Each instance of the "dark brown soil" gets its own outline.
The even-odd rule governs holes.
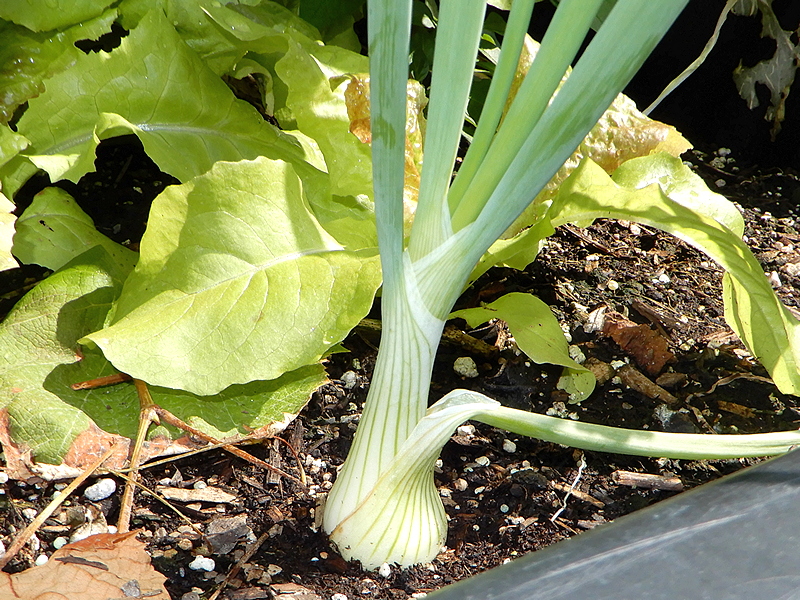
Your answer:
[[[393,568],[387,577],[344,562],[313,524],[318,501],[329,487],[347,452],[368,386],[379,337],[373,326],[358,327],[343,344],[350,352],[332,356],[327,365],[331,382],[319,390],[284,436],[298,452],[311,484],[308,495],[292,484],[217,450],[144,470],[145,482],[151,489],[166,478],[176,487],[213,486],[236,495],[232,503],[176,505],[201,529],[225,516],[245,515],[247,527],[233,535],[234,547],[223,552],[177,521],[172,511],[144,494],[136,497],[134,523],[148,542],[155,567],[166,575],[172,598],[207,597],[236,563],[246,543],[267,534],[259,550],[228,588],[228,598],[290,597],[329,598],[338,593],[349,598],[413,598],[669,497],[677,492],[635,488],[619,483],[619,471],[654,474],[689,488],[738,470],[754,461],[672,461],[585,452],[519,437],[482,425],[462,428],[444,450],[435,477],[450,520],[447,548],[433,563],[404,570]],[[616,377],[603,384],[584,402],[572,406],[555,386],[558,369],[532,364],[509,347],[502,323],[469,332],[459,320],[452,326],[497,348],[493,355],[475,355],[458,339],[442,345],[434,373],[431,401],[457,386],[479,390],[511,406],[623,427],[716,433],[797,429],[800,416],[797,398],[784,396],[766,379],[767,373],[749,357],[722,319],[721,270],[696,251],[655,230],[619,222],[599,222],[587,229],[562,227],[549,242],[541,257],[523,272],[495,268],[478,280],[459,300],[458,308],[471,307],[513,291],[532,292],[550,304],[581,353],[598,363],[635,362],[618,344],[598,332],[585,333],[586,315],[602,305],[648,327],[665,338],[676,359],[660,373],[648,374],[677,398],[672,406],[627,386]],[[740,204],[748,221],[747,239],[788,307],[800,306],[800,280],[793,264],[800,263],[800,223],[797,211],[800,181],[796,171],[714,162],[715,154],[696,152],[689,157],[709,184]],[[104,233],[134,246],[143,229],[147,202],[172,180],[156,172],[136,143],[103,144],[96,174],[86,179],[106,192],[107,205],[89,204],[78,187],[71,189]],[[0,498],[0,538],[6,543],[24,523],[23,508],[41,508],[54,491],[53,484],[28,485],[8,481]],[[10,305],[43,274],[41,269],[27,268],[2,276],[2,296]],[[295,461],[282,444],[271,443],[249,448],[255,455],[291,470]],[[64,513],[39,532],[42,552],[51,552],[53,540],[67,531]],[[452,362],[465,355],[476,360],[480,376],[466,381],[455,374]],[[212,573],[187,568],[196,554],[211,554],[217,565]],[[110,523],[117,517],[119,493],[96,505]],[[27,549],[8,568],[15,572],[30,566],[37,553]],[[342,376],[349,371],[357,376],[356,385],[347,387]],[[89,504],[78,494],[67,505]]]

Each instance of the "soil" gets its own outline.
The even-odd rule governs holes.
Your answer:
[[[342,343],[349,352],[333,355],[326,364],[331,381],[320,389],[282,437],[292,445],[309,476],[309,491],[219,450],[171,461],[143,470],[144,484],[151,489],[164,484],[193,491],[209,485],[234,495],[227,503],[173,502],[198,528],[229,527],[229,543],[211,542],[178,521],[168,507],[141,492],[135,498],[133,526],[141,530],[156,568],[168,578],[167,587],[173,599],[207,598],[236,565],[247,543],[259,538],[262,544],[223,593],[227,598],[352,598],[401,599],[416,597],[647,506],[751,464],[757,460],[703,461],[658,460],[581,451],[514,435],[479,424],[463,426],[444,449],[434,477],[450,520],[446,548],[431,564],[379,573],[363,571],[358,564],[345,562],[314,524],[319,504],[347,453],[369,384],[379,338],[374,321],[367,321]],[[456,308],[473,307],[512,291],[531,292],[550,304],[577,349],[595,365],[626,365],[650,384],[633,389],[630,378],[611,376],[587,400],[575,405],[556,387],[559,369],[532,364],[515,350],[501,322],[472,331],[456,320],[438,355],[431,392],[432,402],[455,387],[473,388],[514,407],[627,428],[714,433],[797,430],[800,417],[798,398],[781,395],[723,321],[720,269],[701,254],[667,234],[629,223],[600,220],[589,228],[563,227],[552,237],[538,259],[523,271],[493,268],[464,293]],[[684,156],[711,187],[737,203],[747,220],[746,239],[787,307],[800,308],[800,172],[789,167],[758,168],[714,147],[700,148]],[[96,173],[88,175],[78,185],[64,184],[105,234],[134,248],[144,229],[150,200],[174,180],[156,169],[133,138],[120,138],[100,144]],[[8,481],[0,498],[0,538],[5,544],[26,524],[23,509],[44,507],[58,484]],[[588,326],[602,308],[614,323],[642,325],[663,343],[670,362],[650,372],[635,350]],[[68,517],[76,506],[90,506],[80,490],[38,534],[41,550],[25,549],[5,570],[15,572],[28,568],[39,553],[51,554],[53,540],[69,531]],[[47,272],[36,266],[0,274],[0,311],[2,315]],[[296,461],[285,445],[273,441],[246,448],[257,457],[293,472]],[[110,523],[117,518],[120,492],[92,505]],[[465,379],[453,370],[454,359],[467,356],[475,360],[479,376]],[[657,475],[657,489],[627,485],[628,473]],[[19,214],[45,181],[34,179],[17,198]],[[212,572],[191,570],[187,565],[200,554],[213,556],[215,566]],[[224,517],[243,516],[237,530]],[[485,342],[477,353],[473,339]],[[369,317],[380,318],[378,305]]]

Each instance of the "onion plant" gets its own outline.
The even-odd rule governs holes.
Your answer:
[[[369,33],[373,175],[375,205],[383,278],[382,309],[383,331],[374,375],[351,451],[326,501],[323,526],[344,556],[372,568],[389,561],[407,565],[434,559],[444,540],[447,520],[433,480],[433,467],[443,444],[462,421],[473,419],[517,433],[580,448],[630,454],[684,458],[713,458],[766,455],[784,452],[800,440],[797,432],[733,436],[710,436],[626,430],[558,419],[507,408],[475,392],[455,390],[428,408],[429,387],[434,358],[444,323],[480,258],[526,208],[573,151],[634,74],[686,4],[687,0],[619,0],[562,83],[604,1],[600,0],[561,0],[530,70],[509,108],[506,104],[535,0],[514,0],[495,75],[470,146],[455,177],[453,171],[461,137],[485,9],[485,0],[442,0],[440,10],[418,205],[410,236],[404,240],[403,209],[405,116],[411,1],[370,0]],[[623,197],[618,208],[550,211],[553,223],[623,214],[626,209]],[[657,224],[680,235],[680,223],[690,213],[674,210],[672,227]],[[694,244],[705,249],[710,244],[694,238]]]

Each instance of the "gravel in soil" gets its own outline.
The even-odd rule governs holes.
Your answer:
[[[240,562],[248,545],[259,539],[260,546],[231,579],[223,598],[413,598],[584,531],[755,462],[751,460],[713,461],[660,460],[586,452],[516,436],[479,424],[461,426],[444,449],[434,477],[450,521],[446,549],[431,563],[403,570],[391,566],[379,572],[365,572],[356,564],[344,562],[315,524],[319,506],[348,450],[368,387],[380,334],[375,323],[367,320],[343,344],[350,352],[332,355],[327,364],[329,379],[283,436],[297,452],[309,479],[308,491],[218,450],[143,469],[145,486],[176,499],[169,501],[187,518],[185,523],[167,506],[144,493],[136,495],[133,526],[141,529],[156,568],[168,577],[167,587],[173,599],[207,597]],[[532,292],[552,306],[577,354],[607,373],[591,397],[575,405],[555,386],[559,369],[532,363],[519,354],[500,321],[471,332],[454,320],[435,366],[431,401],[457,386],[478,390],[510,406],[591,422],[634,428],[715,433],[797,429],[800,413],[796,398],[781,395],[723,322],[720,269],[695,250],[660,232],[632,223],[601,221],[589,228],[563,227],[551,238],[539,259],[524,271],[492,269],[464,293],[456,308],[472,307],[513,291]],[[732,162],[724,152],[696,152],[689,157],[709,184],[740,204],[747,222],[747,239],[781,298],[790,308],[800,306],[800,224],[796,210],[800,196],[800,176],[791,170],[762,171]],[[125,185],[152,199],[169,180],[153,171],[135,143],[110,147],[112,170],[101,170],[96,187],[138,213],[120,218],[117,205],[104,204],[92,214],[101,230],[135,246],[147,211],[117,191],[125,177],[133,178]],[[39,555],[51,553],[55,539],[66,536],[89,514],[95,522],[116,521],[120,492],[92,503],[79,491],[7,568],[15,572],[30,567]],[[0,497],[0,539],[6,543],[52,496],[62,484],[7,482]],[[664,342],[666,364],[654,372],[628,343],[590,326],[601,311]],[[44,274],[40,268],[6,274],[0,284],[10,304]],[[246,449],[274,465],[291,470],[297,461],[283,444],[269,441]],[[457,358],[473,359],[478,376],[460,377],[452,368]],[[214,559],[200,569],[197,556]]]

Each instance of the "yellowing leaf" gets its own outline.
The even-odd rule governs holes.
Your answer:
[[[407,232],[416,209],[422,165],[423,146],[425,131],[425,119],[423,113],[427,100],[423,87],[417,81],[409,80],[407,90],[405,171],[404,186],[404,220]],[[371,142],[370,110],[369,99],[369,77],[365,74],[351,76],[345,95],[350,123],[350,131],[365,144]]]
[[[589,158],[610,174],[626,161],[638,157],[664,152],[678,156],[693,146],[672,126],[651,119],[639,111],[633,101],[623,94],[619,94],[576,150],[537,196],[530,207],[520,216],[504,235],[505,240],[512,237],[537,220],[536,205],[552,200],[561,185],[584,158]],[[539,44],[527,36],[515,81],[507,105],[511,103],[515,94],[536,54]]]
[[[15,207],[1,192],[0,195],[0,271],[11,269],[19,265],[12,255],[11,252],[15,230],[15,224],[16,218],[12,213]]]

